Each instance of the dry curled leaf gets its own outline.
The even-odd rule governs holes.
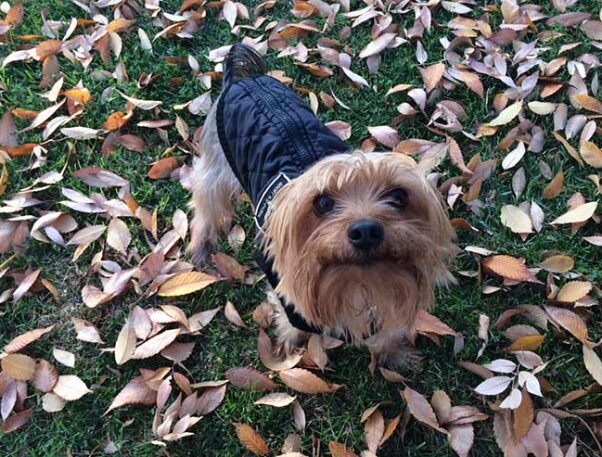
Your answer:
[[[304,369],[298,368],[291,369],[285,370],[279,372],[279,376],[286,386],[301,393],[309,394],[332,393],[339,389],[342,386],[335,384],[329,384],[314,374]]]
[[[448,431],[440,427],[436,416],[431,406],[423,395],[408,387],[407,387],[402,391],[400,392],[405,401],[412,416],[419,422],[447,435]]]
[[[140,376],[131,380],[116,396],[104,415],[113,410],[122,406],[134,404],[147,405],[152,405],[156,403],[157,391],[149,388],[147,382]]]

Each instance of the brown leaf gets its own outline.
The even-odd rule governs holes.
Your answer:
[[[588,330],[585,321],[575,313],[567,309],[549,306],[548,305],[545,309],[552,321],[559,325],[572,334],[576,339],[585,344],[588,342]]]
[[[175,363],[181,363],[190,357],[194,348],[195,344],[194,342],[188,343],[182,343],[174,342],[169,346],[162,351],[161,350],[161,355],[167,359]]]
[[[416,316],[415,324],[415,330],[419,333],[430,333],[438,335],[451,335],[453,336],[457,334],[456,332],[440,320],[435,316],[423,310],[419,310]]]
[[[7,434],[17,430],[21,428],[28,423],[31,417],[32,413],[32,409],[28,409],[12,415],[3,423],[1,431],[5,434]]]
[[[41,271],[42,270],[38,269],[28,273],[23,279],[19,286],[13,293],[13,300],[15,303],[18,301],[29,291],[36,281]]]
[[[144,152],[145,148],[145,143],[143,139],[138,136],[130,134],[124,134],[118,136],[117,141],[120,145],[127,149],[131,151],[138,152]]]
[[[54,366],[47,361],[43,359],[38,361],[36,365],[35,370],[32,381],[35,388],[41,391],[41,392],[48,393],[52,391],[57,383],[59,377],[58,372]]]
[[[523,281],[540,283],[522,261],[513,257],[505,255],[495,255],[487,258],[482,262],[485,269],[492,273],[502,277],[517,281]]]
[[[583,108],[589,111],[596,112],[594,113],[602,114],[602,103],[597,99],[586,94],[578,94],[574,96],[573,95],[572,100]]]
[[[316,365],[319,369],[323,371],[325,367],[328,362],[328,357],[322,343],[321,335],[313,334],[310,338],[308,344],[308,354],[311,359]]]
[[[112,172],[98,167],[86,167],[72,172],[72,175],[90,186],[102,188],[115,187],[122,187],[126,186],[130,183],[123,178]]]
[[[216,266],[216,268],[220,275],[224,276],[225,278],[242,281],[246,275],[246,269],[242,266],[232,257],[220,252],[213,254],[212,259]]]
[[[155,162],[149,171],[147,175],[150,179],[154,179],[154,180],[166,178],[170,176],[173,170],[179,167],[179,163],[176,157],[167,157]]]
[[[419,422],[447,435],[449,433],[440,427],[434,412],[432,408],[424,396],[410,388],[406,387],[403,391],[400,392],[407,404],[410,412],[415,419]]]
[[[205,273],[192,271],[178,274],[162,284],[158,291],[158,295],[164,297],[182,296],[199,291],[219,280],[220,279]]]
[[[517,440],[526,436],[530,428],[534,418],[533,402],[528,392],[522,390],[522,400],[518,408],[512,411],[513,419],[513,429],[514,435]]]
[[[43,328],[39,328],[25,333],[16,337],[7,344],[3,349],[3,351],[8,353],[12,353],[20,351],[24,348],[31,343],[35,341],[45,334],[49,332],[53,329],[54,325]]]
[[[561,192],[563,188],[564,182],[564,175],[561,169],[554,178],[550,182],[545,188],[543,192],[543,199],[549,200],[557,197]]]
[[[115,409],[126,405],[135,404],[145,405],[149,406],[155,404],[157,395],[156,391],[149,388],[142,376],[138,376],[130,381],[117,395],[109,407],[103,415],[107,414],[111,411]]]
[[[329,450],[332,456],[333,457],[358,457],[352,450],[348,448],[343,444],[334,441],[330,441],[328,445]]]
[[[244,322],[240,316],[240,315],[232,303],[228,301],[224,309],[224,313],[229,322],[239,327],[244,328],[249,328]]]
[[[592,283],[585,281],[569,281],[559,290],[556,296],[556,300],[562,302],[569,303],[573,303],[581,299],[587,295],[591,291],[593,287]]]
[[[28,356],[23,354],[10,354],[0,360],[0,365],[3,371],[9,376],[18,381],[27,381],[33,378],[36,366],[35,360]]]
[[[246,424],[238,423],[234,423],[235,431],[238,438],[242,445],[249,451],[256,455],[262,456],[267,455],[270,451],[265,441],[253,428]]]
[[[169,329],[171,330],[166,330],[151,338],[136,348],[132,359],[143,359],[151,357],[155,355],[171,344],[177,337],[180,333],[180,329]]]
[[[274,390],[278,388],[277,384],[273,381],[265,374],[257,370],[250,367],[240,367],[236,368],[232,368],[227,371],[225,375],[228,380],[235,386],[244,390],[255,391],[267,391]]]
[[[425,85],[426,92],[429,93],[437,87],[440,83],[442,78],[445,71],[445,64],[439,63],[440,64],[435,64],[425,68],[419,68],[421,75]]]
[[[225,384],[220,386],[207,388],[199,398],[197,402],[197,414],[201,416],[207,415],[217,409],[224,399],[227,387]]]
[[[451,137],[447,136],[446,141],[448,148],[449,153],[452,163],[460,169],[463,173],[472,174],[472,172],[465,164],[461,149],[457,142]]]
[[[52,39],[51,40],[47,40],[40,43],[36,48],[36,53],[38,60],[42,62],[50,56],[54,55],[59,52],[62,46],[62,42],[60,40]]]
[[[280,371],[279,375],[284,384],[292,389],[302,393],[309,394],[332,393],[339,389],[342,386],[335,384],[328,384],[320,378],[307,370],[299,368],[294,368],[288,370]]]

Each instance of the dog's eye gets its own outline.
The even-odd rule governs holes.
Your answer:
[[[384,197],[389,204],[397,208],[401,209],[405,207],[407,203],[408,197],[407,191],[401,188],[395,188],[387,193]]]
[[[313,204],[314,208],[319,215],[324,215],[331,211],[334,207],[335,203],[333,199],[329,196],[325,194],[323,194],[316,197]]]

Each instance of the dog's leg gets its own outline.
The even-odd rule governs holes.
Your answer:
[[[422,359],[419,351],[411,346],[405,331],[398,331],[394,332],[380,332],[365,340],[363,344],[369,349],[374,363],[380,366],[391,368],[407,368],[421,364]]]
[[[204,263],[208,255],[216,250],[219,234],[230,226],[234,213],[233,199],[241,192],[241,187],[229,165],[219,142],[216,123],[216,102],[207,117],[200,142],[200,156],[194,162],[191,177],[192,199],[189,206],[193,208],[194,214],[191,226],[191,239],[189,250],[193,261],[197,266]]]
[[[278,338],[278,342],[281,346],[285,354],[291,354],[301,347],[308,340],[310,335],[306,332],[299,330],[291,324],[284,309],[280,303],[277,303],[275,311],[275,315],[273,324],[275,332]]]

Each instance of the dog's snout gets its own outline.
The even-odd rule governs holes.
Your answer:
[[[382,224],[377,221],[368,219],[364,219],[355,222],[350,225],[348,229],[348,239],[351,244],[358,249],[367,250],[378,247],[384,241],[384,228]]]

